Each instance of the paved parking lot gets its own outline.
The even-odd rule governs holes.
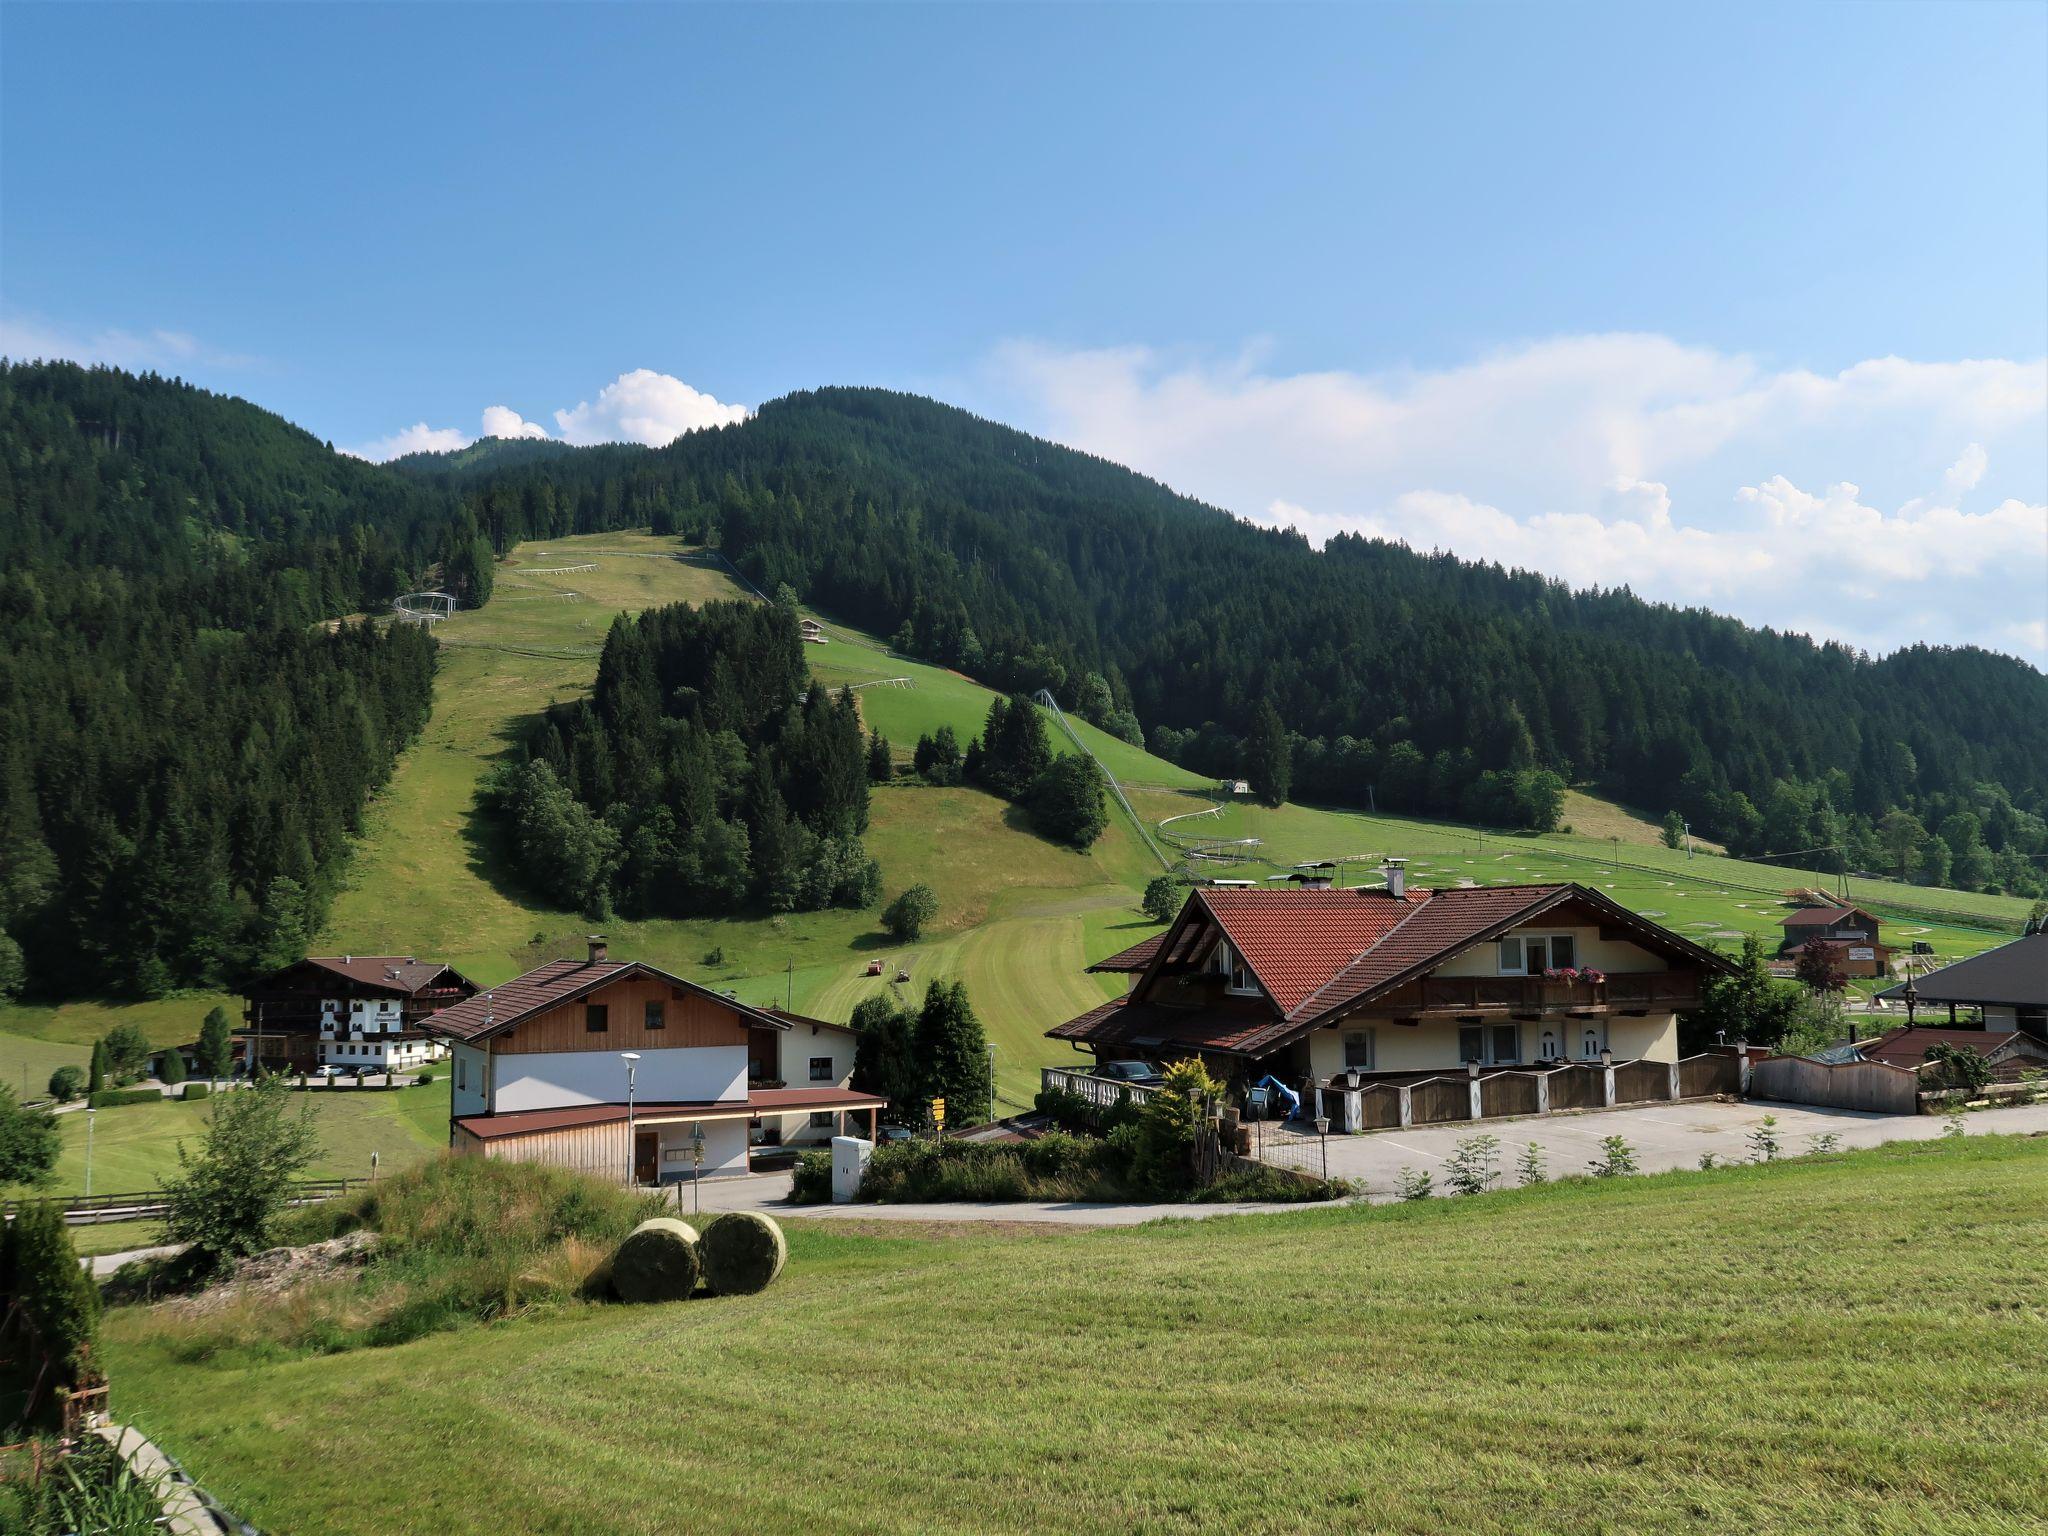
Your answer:
[[[1813,1137],[1834,1134],[1843,1149],[1938,1137],[1945,1127],[1941,1117],[1884,1115],[1759,1101],[1732,1103],[1699,1101],[1536,1118],[1442,1125],[1328,1138],[1329,1176],[1363,1182],[1374,1199],[1391,1197],[1403,1166],[1438,1174],[1460,1139],[1483,1133],[1499,1136],[1509,1184],[1514,1161],[1531,1141],[1543,1149],[1549,1178],[1580,1173],[1599,1155],[1602,1138],[1619,1134],[1633,1147],[1640,1172],[1697,1167],[1702,1154],[1711,1152],[1722,1161],[1747,1161],[1753,1156],[1747,1138],[1767,1114],[1775,1116],[1783,1156],[1814,1151]],[[1968,1134],[2048,1132],[2048,1104],[1975,1112],[1964,1121]],[[1272,1160],[1298,1166],[1303,1162],[1300,1150]]]

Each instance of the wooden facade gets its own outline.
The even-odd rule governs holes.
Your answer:
[[[749,1022],[722,999],[672,985],[657,977],[637,975],[597,988],[586,996],[541,1013],[487,1039],[493,1054],[517,1053],[578,1052],[603,1049],[648,1051],[672,1048],[749,1045]],[[593,1005],[606,1009],[604,1030],[592,1030],[588,1010]],[[648,1028],[649,1005],[660,1005],[661,1028]]]

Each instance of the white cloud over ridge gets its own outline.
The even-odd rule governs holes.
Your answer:
[[[552,412],[561,441],[576,445],[622,442],[662,447],[688,431],[743,422],[751,412],[746,406],[726,404],[672,376],[643,368],[626,372],[599,391],[596,399]],[[423,422],[345,451],[379,462],[415,451],[450,451],[468,446],[476,439],[458,428],[432,428]],[[480,413],[480,438],[548,439],[557,435],[509,406],[493,403]]]
[[[1754,360],[1649,335],[1598,335],[1552,339],[1432,371],[1270,373],[1251,354],[1221,362],[1175,358],[1149,349],[1069,350],[1018,342],[997,350],[984,378],[1009,418],[1266,524],[1294,526],[1318,542],[1345,530],[1551,574],[1578,586],[1617,587],[1884,652],[1914,641],[1975,643],[2048,662],[2048,361],[1870,359],[1831,375],[1766,368]]]

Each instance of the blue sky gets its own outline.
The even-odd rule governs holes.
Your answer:
[[[1244,515],[1324,532],[1356,527],[1886,648],[1912,639],[1967,640],[2048,658],[2048,6],[1129,8],[8,6],[0,12],[0,304],[6,349],[152,365],[253,399],[366,454],[495,430],[657,438],[809,384],[876,383],[928,392],[1129,462]]]

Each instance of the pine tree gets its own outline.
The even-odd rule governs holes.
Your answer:
[[[917,1020],[914,1039],[916,1056],[923,1069],[929,1095],[947,1100],[947,1124],[962,1127],[981,1123],[990,1116],[993,1091],[986,1035],[970,1004],[962,982],[935,982],[929,987]]]
[[[163,1051],[163,1063],[158,1080],[167,1086],[174,1086],[184,1083],[187,1079],[187,1071],[182,1048],[174,1044]]]
[[[228,1077],[232,1067],[233,1042],[231,1021],[225,1009],[217,1005],[209,1010],[202,1023],[197,1044],[197,1064],[210,1081]]]
[[[1277,807],[1286,801],[1292,789],[1291,747],[1285,725],[1270,700],[1264,700],[1255,714],[1252,731],[1246,746],[1246,777],[1253,793],[1263,805]]]
[[[86,1091],[88,1098],[102,1091],[105,1086],[106,1072],[105,1049],[103,1041],[96,1039],[93,1045],[87,1079]]]

